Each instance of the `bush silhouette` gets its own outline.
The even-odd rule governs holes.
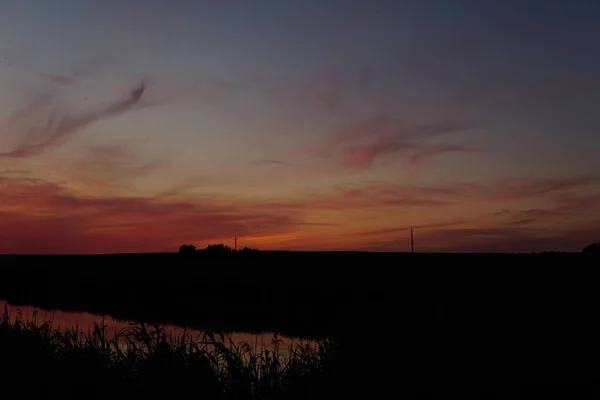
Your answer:
[[[583,249],[582,253],[588,254],[592,254],[599,255],[600,253],[600,242],[595,242],[597,243],[593,243],[587,246]]]
[[[196,252],[196,248],[195,246],[190,244],[190,245],[183,244],[179,249],[179,254],[186,255],[194,254]]]
[[[230,253],[233,251],[230,247],[223,244],[214,244],[206,247],[204,251],[209,254],[216,254],[214,255],[226,254]]]

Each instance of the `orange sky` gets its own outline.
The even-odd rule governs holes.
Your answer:
[[[183,243],[193,243],[200,247],[217,242],[233,245],[233,236],[238,236],[238,245],[265,249],[315,249],[319,250],[356,249],[403,251],[408,249],[408,232],[411,225],[415,230],[417,251],[520,251],[550,249],[576,249],[598,233],[591,216],[600,200],[599,193],[590,193],[588,188],[596,178],[541,180],[504,180],[488,185],[460,183],[426,186],[407,184],[370,183],[358,186],[342,186],[280,198],[234,195],[215,195],[197,190],[192,193],[150,196],[89,194],[69,188],[68,183],[60,184],[31,178],[5,177],[0,180],[3,201],[0,205],[0,253],[91,253],[172,251]]]

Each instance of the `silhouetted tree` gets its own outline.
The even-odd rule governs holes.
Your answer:
[[[190,245],[183,244],[179,249],[179,254],[183,255],[187,255],[194,254],[196,250],[196,248],[195,246],[190,244]]]
[[[240,250],[239,251],[243,253],[249,253],[258,252],[258,249],[245,247]]]
[[[593,243],[585,247],[582,252],[586,254],[591,254],[600,255],[600,243],[596,242],[598,243]]]
[[[223,244],[214,244],[206,247],[204,251],[209,254],[211,254],[218,255],[231,253],[233,251],[230,247]]]

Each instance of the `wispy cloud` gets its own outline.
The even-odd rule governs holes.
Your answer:
[[[478,151],[474,147],[460,144],[448,144],[430,143],[429,140],[442,135],[456,133],[472,129],[471,125],[458,121],[441,121],[433,124],[417,125],[407,124],[384,115],[358,120],[337,128],[325,141],[309,149],[309,153],[317,156],[338,158],[341,164],[352,167],[368,168],[380,158],[393,153],[405,155],[412,166],[418,166],[425,160],[445,153]]]
[[[452,182],[431,186],[421,187],[421,190],[428,188],[439,195],[451,196],[458,198],[480,201],[493,202],[509,201],[513,200],[542,198],[550,200],[559,200],[559,196],[569,192],[593,188],[594,183],[599,182],[600,177],[588,175],[567,177],[535,178],[509,178],[499,179],[487,182]]]
[[[575,176],[575,177],[515,179],[501,179],[485,183],[475,182],[454,182],[426,185],[383,183],[374,183],[359,185],[340,186],[326,192],[309,193],[310,200],[290,203],[290,207],[294,204],[298,207],[317,209],[335,209],[340,210],[391,207],[438,207],[468,202],[499,203],[516,200],[543,200],[554,202],[558,211],[563,212],[586,206],[597,206],[600,202],[593,202],[599,197],[566,197],[570,192],[589,189],[598,178],[591,176]],[[503,209],[493,214],[497,216],[510,213],[509,209]]]
[[[498,216],[505,215],[510,213],[510,210],[505,208],[493,213],[492,215],[494,216]]]
[[[290,163],[283,161],[275,159],[262,159],[260,160],[252,161],[251,164],[260,166],[261,165],[280,165],[278,166],[290,165]]]
[[[290,214],[271,209],[267,210],[246,202],[240,203],[208,198],[168,201],[162,199],[135,197],[92,197],[79,195],[57,185],[39,180],[0,178],[0,188],[3,200],[0,209],[0,253],[120,252],[127,251],[164,251],[175,250],[179,244],[192,241],[200,245],[204,242],[237,236],[268,235],[284,234],[296,228],[296,223]]]
[[[478,213],[467,212],[454,220],[410,225],[402,223],[398,226],[352,232],[344,235],[320,238],[323,246],[333,246],[340,249],[355,249],[397,251],[407,250],[408,231],[411,227],[416,230],[420,250],[427,251],[535,251],[556,249],[575,250],[587,240],[594,240],[585,226],[594,224],[600,216],[600,195],[593,184],[597,179],[589,176],[538,179],[505,179],[484,183],[466,183],[462,182],[423,186],[404,184],[373,183],[338,188],[327,196],[316,197],[304,207],[341,212],[361,210],[382,210],[395,208],[426,216],[428,211],[415,211],[414,207],[421,207],[425,210],[477,203]],[[561,230],[567,227],[581,226],[576,239],[570,238]],[[494,212],[486,212],[484,207],[493,208],[509,200],[514,209],[503,208]],[[519,210],[521,204],[548,204],[548,208]],[[565,225],[557,218],[572,218]],[[550,221],[554,224],[552,228],[542,224]]]
[[[478,199],[490,202],[490,206],[497,207],[495,198],[502,198],[499,186],[491,197],[488,190],[475,185],[433,185],[429,186],[372,184],[341,187],[329,193],[309,193],[289,201],[270,201],[266,199],[242,200],[214,195],[187,196],[184,188],[172,189],[179,196],[161,195],[150,197],[98,196],[82,195],[58,185],[40,180],[11,177],[0,178],[2,201],[0,205],[0,252],[81,252],[164,251],[176,248],[178,244],[191,241],[200,244],[233,236],[271,238],[284,242],[280,246],[315,248],[331,246],[338,248],[362,248],[372,250],[406,250],[401,243],[411,226],[405,223],[357,232],[344,232],[344,225],[329,224],[322,212],[382,209],[389,207],[410,208],[420,207],[431,209]],[[460,218],[412,225],[417,233],[418,251],[526,251],[552,249],[573,249],[591,238],[585,236],[594,233],[582,225],[575,238],[567,237],[558,224],[554,230],[538,229],[535,224],[541,214],[535,210],[500,212],[515,219],[503,222],[496,218],[488,219],[470,215]],[[597,210],[597,195],[575,196],[563,188],[571,185],[555,185],[552,194],[555,208],[562,212],[568,209],[581,211]],[[320,231],[311,233],[315,226],[329,227],[336,238],[329,241],[319,236]],[[549,195],[548,190],[525,192],[524,196]],[[512,186],[508,185],[511,199],[516,197]],[[548,216],[557,212],[549,207]],[[587,218],[584,222],[591,224],[593,220]]]
[[[591,243],[600,232],[599,228],[587,227],[575,229],[557,229],[553,231],[534,229],[523,226],[510,226],[508,227],[485,227],[458,229],[445,229],[426,233],[421,238],[420,244],[424,250],[429,251],[437,250],[475,252],[524,252],[528,253],[534,251],[580,251],[585,245]]]
[[[418,231],[420,233],[424,231],[434,230],[462,225],[469,222],[466,220],[457,220],[453,221],[449,221],[433,223],[409,225],[405,225],[398,227],[364,231],[358,232],[354,232],[344,235],[347,236],[358,236],[366,238],[376,238],[390,235],[407,234],[412,229]]]
[[[567,197],[560,197],[556,198],[552,205],[545,208],[532,208],[520,211],[521,214],[529,218],[542,219],[546,219],[554,217],[600,217],[600,193],[594,192],[587,194],[583,194]]]
[[[87,148],[81,156],[72,158],[63,162],[56,167],[69,182],[77,182],[92,187],[119,187],[125,184],[129,184],[134,180],[156,171],[160,169],[164,164],[163,160],[159,158],[154,158],[149,160],[137,161],[133,152],[122,143],[108,146],[95,146]]]
[[[41,76],[46,78],[55,83],[67,85],[74,83],[78,77],[77,75],[69,76],[60,75],[48,74],[41,74]]]
[[[371,188],[353,189],[343,189],[339,190],[337,195],[335,194],[330,197],[323,198],[312,203],[312,208],[331,209],[339,210],[346,209],[358,209],[388,207],[413,207],[436,206],[448,204],[447,200],[443,198],[431,196],[423,195],[418,188],[398,188],[372,187]]]
[[[471,146],[457,145],[433,145],[418,149],[417,148],[414,152],[409,158],[409,165],[414,168],[418,168],[423,165],[424,161],[447,153],[476,152],[481,150]]]
[[[502,179],[491,184],[478,187],[482,195],[499,200],[504,200],[540,196],[588,187],[595,183],[600,182],[600,176],[589,175],[583,175],[568,177],[545,178],[541,179],[522,178],[516,179]]]
[[[558,229],[551,231],[531,228],[526,226],[493,226],[445,228],[418,232],[415,251],[422,252],[493,252],[504,253],[508,252],[525,253],[548,251],[565,251],[578,252],[600,235],[600,230],[596,227],[586,227],[571,229]],[[404,242],[399,237],[389,238],[375,238],[371,241],[364,239],[355,248],[371,251],[410,251],[408,237]]]
[[[529,218],[524,218],[526,219],[521,219],[510,222],[509,224],[515,226],[528,225],[533,223],[534,221],[533,219]]]
[[[93,73],[108,65],[111,61],[109,57],[96,55],[90,59],[78,63],[71,68],[71,74],[59,74],[43,73],[39,75],[54,83],[61,85],[71,85],[82,79],[89,77]]]
[[[79,132],[84,128],[102,119],[117,116],[133,110],[140,102],[146,89],[143,81],[139,86],[131,90],[129,94],[125,99],[111,103],[97,110],[74,115],[53,110],[48,118],[42,120],[39,124],[28,127],[30,121],[38,111],[44,108],[53,108],[53,96],[47,94],[35,100],[9,118],[10,124],[8,129],[17,130],[16,134],[21,136],[22,142],[10,151],[0,152],[0,157],[9,158],[30,158],[62,144],[69,138]]]

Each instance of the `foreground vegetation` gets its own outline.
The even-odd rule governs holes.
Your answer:
[[[6,306],[0,320],[0,368],[4,382],[13,382],[25,378],[27,385],[23,394],[38,398],[71,397],[126,398],[141,398],[145,395],[162,395],[169,399],[179,396],[216,399],[265,398],[312,398],[328,393],[328,372],[332,343],[320,341],[308,345],[296,344],[281,350],[279,341],[274,341],[272,350],[255,350],[248,344],[235,344],[225,336],[207,332],[197,337],[188,331],[176,338],[157,325],[138,324],[118,331],[113,337],[107,337],[105,324],[96,324],[84,333],[75,328],[63,330],[54,329],[50,321],[25,321],[19,313],[12,318]]]

